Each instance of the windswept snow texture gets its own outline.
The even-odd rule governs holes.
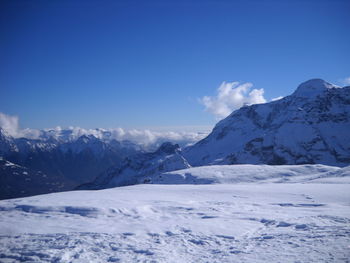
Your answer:
[[[285,174],[278,175],[275,167],[262,166],[238,167],[235,171],[249,169],[246,175],[249,179],[240,184],[174,185],[137,185],[97,191],[80,191],[50,194],[25,198],[0,201],[0,262],[182,262],[216,262],[220,263],[231,262],[349,262],[350,254],[350,184],[343,179],[349,178],[349,168],[338,168],[319,166],[281,167],[278,172],[285,170]],[[206,171],[207,167],[203,167],[201,171],[195,168],[170,173],[166,175],[180,175],[187,170],[195,177],[205,179],[220,178],[218,166]],[[228,176],[227,181],[242,181],[243,177],[226,167],[222,167],[221,175]],[[292,178],[291,183],[272,183],[267,180],[277,181],[284,176]],[[330,182],[317,182],[317,180],[330,180]],[[294,170],[298,175],[290,175]],[[257,173],[249,175],[253,170]]]
[[[282,165],[278,166],[262,165],[213,165],[211,166],[204,166],[168,172],[159,175],[155,175],[150,179],[150,183],[159,184],[212,184],[223,183],[227,184],[246,183],[252,182],[259,183],[265,183],[269,182],[280,183],[307,182],[322,182],[322,179],[329,183],[346,182],[350,183],[350,166],[343,168],[321,165]]]

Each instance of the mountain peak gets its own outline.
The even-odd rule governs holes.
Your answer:
[[[225,119],[221,120],[207,137],[193,145],[183,150],[184,156],[191,166],[225,164],[259,163],[272,164],[294,164],[317,163],[330,165],[345,166],[350,164],[350,144],[348,133],[350,129],[350,89],[336,86],[321,79],[311,79],[301,84],[292,95],[278,101],[244,107],[234,112]]]
[[[327,82],[322,79],[316,79],[311,79],[305,82],[301,83],[293,94],[294,96],[303,97],[314,97],[324,92],[329,89],[335,88],[339,88],[339,87]]]
[[[83,134],[85,135],[81,135],[77,140],[79,142],[88,143],[92,141],[98,141],[98,137],[97,139],[95,136],[87,134],[88,135]]]
[[[162,152],[168,154],[173,154],[180,148],[178,144],[174,144],[170,142],[164,142],[157,150],[156,152]]]

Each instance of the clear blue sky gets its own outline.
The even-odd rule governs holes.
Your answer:
[[[215,95],[216,90],[222,81],[252,82],[255,88],[264,88],[267,99],[290,94],[300,82],[317,76],[337,84],[343,78],[350,77],[350,1],[329,0],[300,1],[183,1],[179,0],[167,1],[57,1],[3,0],[0,4],[0,112],[20,117],[22,127],[41,128],[58,126],[80,126],[86,128],[141,127],[199,125],[211,125],[215,123],[214,117],[205,111],[203,105],[198,103],[198,98],[208,95]]]

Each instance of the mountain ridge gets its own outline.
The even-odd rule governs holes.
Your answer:
[[[13,138],[0,128],[0,157],[4,160],[0,165],[0,184],[7,185],[10,187],[4,189],[0,198],[9,198],[26,196],[29,194],[39,194],[60,191],[72,190],[77,186],[91,181],[98,175],[112,166],[120,163],[124,158],[137,152],[141,151],[138,146],[128,142],[119,142],[115,140],[111,140],[107,142],[101,140],[91,135],[88,136],[84,135],[79,137],[75,140],[59,140],[58,138],[50,137],[43,139]],[[40,183],[42,190],[37,187],[38,182],[37,177],[42,177],[41,174],[45,175],[44,179],[48,184]],[[16,169],[9,169],[4,161],[14,163]],[[36,189],[36,191],[19,190],[24,187]],[[23,172],[31,171],[25,176],[17,176]]]

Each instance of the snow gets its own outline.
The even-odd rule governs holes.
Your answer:
[[[151,183],[162,184],[191,184],[236,183],[243,183],[252,182],[259,183],[274,182],[278,183],[285,182],[306,182],[326,177],[327,178],[342,177],[346,176],[350,178],[350,171],[349,167],[342,168],[322,165],[281,165],[277,166],[265,165],[246,165],[217,165],[196,167],[169,172],[158,175],[154,175],[151,179]]]
[[[299,97],[303,97],[308,98],[317,96],[317,95],[321,94],[328,89],[337,88],[341,88],[337,86],[329,83],[321,79],[311,79],[299,85],[297,89],[293,94],[294,95]]]
[[[182,151],[172,144],[163,144],[156,152],[135,154],[98,176],[94,182],[84,185],[89,189],[110,187],[142,183],[146,184],[92,191],[64,192],[0,201],[0,262],[211,262],[350,262],[350,168],[349,164],[350,140],[348,133],[350,129],[350,87],[340,88],[319,79],[313,79],[301,84],[292,95],[270,103],[242,107],[217,124],[209,136]],[[94,129],[93,136],[81,134],[73,129],[66,131],[60,129],[41,132],[41,140],[11,139],[0,131],[0,145],[3,152],[29,152],[33,150],[49,152],[57,147],[64,152],[82,153],[91,148],[96,157],[101,156],[111,147],[125,147],[138,151],[131,142],[111,141],[112,131]],[[46,175],[29,176],[28,169],[9,162],[0,157],[3,164],[3,171],[11,170],[11,179],[20,174],[27,181],[37,178],[45,184]],[[294,165],[302,163],[320,163],[328,165]],[[251,163],[238,165],[221,165],[234,163]],[[261,164],[294,164],[274,166]]]
[[[349,167],[341,168],[317,165],[271,167],[267,166],[245,166],[222,166],[191,168],[181,171],[166,173],[168,177],[192,174],[193,178],[216,180],[216,184],[197,185],[193,184],[171,185],[150,184],[122,187],[96,191],[73,191],[0,201],[0,262],[205,262],[347,262],[350,256],[350,214]],[[292,178],[285,183],[280,180],[285,177]]]
[[[4,163],[4,166],[9,167],[10,167],[14,168],[19,166],[9,161],[3,159],[3,158],[1,159],[0,160],[1,161],[5,162]]]

